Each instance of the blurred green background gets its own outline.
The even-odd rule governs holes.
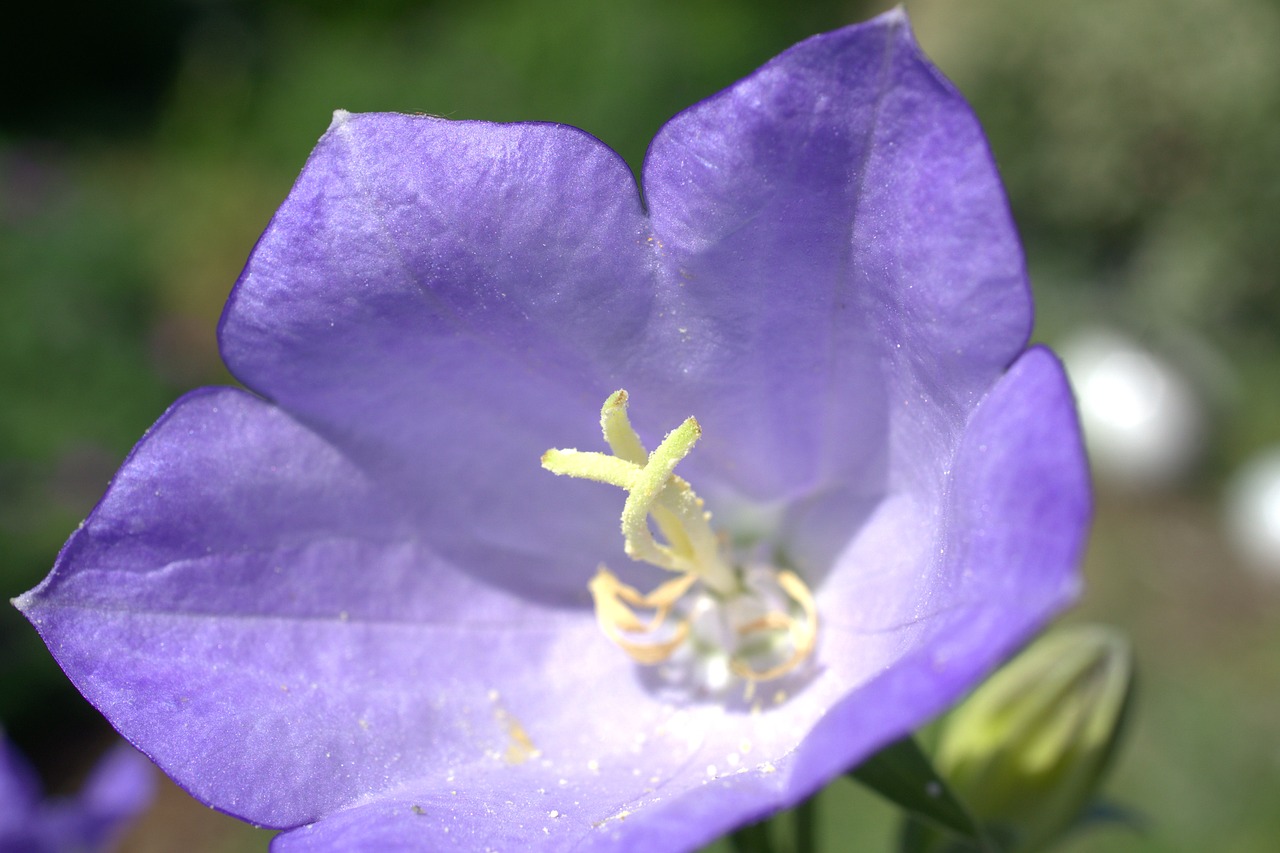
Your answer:
[[[333,0],[86,0],[68,5],[28,3],[0,32],[0,73],[6,95],[0,133],[0,591],[9,598],[37,583],[133,443],[175,397],[194,385],[228,382],[213,337],[220,307],[254,243],[335,109],[417,111],[457,118],[558,120],[588,129],[639,167],[647,141],[669,115],[735,80],[798,39],[881,12],[888,3],[749,0],[379,0],[359,4]],[[1137,650],[1141,684],[1130,736],[1109,786],[1112,797],[1147,816],[1146,831],[1109,830],[1072,841],[1070,850],[1271,851],[1280,847],[1280,574],[1234,549],[1224,498],[1238,474],[1280,435],[1280,0],[920,0],[906,3],[924,48],[970,99],[988,132],[1024,236],[1039,308],[1037,337],[1097,363],[1098,340],[1115,342],[1179,394],[1157,420],[1176,434],[1104,436],[1116,398],[1098,397],[1097,522],[1087,562],[1088,596],[1070,619],[1110,622],[1129,632]],[[57,790],[70,790],[111,733],[66,682],[25,621],[0,608],[0,720]],[[169,785],[124,842],[126,851],[263,851],[268,836],[207,810]],[[829,849],[888,849],[894,812],[848,782],[836,782],[819,803]]]

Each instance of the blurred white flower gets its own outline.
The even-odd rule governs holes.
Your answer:
[[[1225,523],[1228,536],[1248,565],[1275,579],[1280,580],[1280,446],[1274,446],[1252,458],[1237,472],[1228,485],[1225,502]]]
[[[1085,438],[1096,475],[1103,480],[1134,490],[1159,489],[1177,480],[1197,458],[1203,442],[1205,415],[1202,401],[1190,382],[1171,364],[1119,332],[1097,327],[1081,330],[1059,348],[1078,401]]]

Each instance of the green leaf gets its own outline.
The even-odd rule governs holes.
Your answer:
[[[852,778],[908,812],[912,816],[954,834],[984,850],[992,849],[978,823],[935,770],[930,760],[912,737],[908,736],[882,749],[848,774]]]

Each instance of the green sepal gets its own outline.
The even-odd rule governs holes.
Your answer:
[[[908,736],[885,747],[848,773],[849,777],[867,787],[906,811],[912,817],[960,837],[977,850],[995,850],[989,843],[981,826],[934,768],[932,763],[913,737]]]

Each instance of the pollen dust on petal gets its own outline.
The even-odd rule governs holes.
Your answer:
[[[504,730],[508,740],[502,758],[509,766],[518,766],[531,759],[540,757],[542,753],[536,746],[520,721],[497,701],[492,693],[490,698],[495,700],[494,718]]]

